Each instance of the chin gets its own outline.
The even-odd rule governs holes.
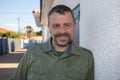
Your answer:
[[[65,47],[69,45],[69,42],[61,42],[57,41],[56,44],[61,47]]]

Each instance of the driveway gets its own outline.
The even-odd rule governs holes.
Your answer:
[[[21,58],[26,51],[26,49],[22,49],[18,50],[14,52],[8,53],[10,54],[5,54],[0,56],[0,80],[10,80],[10,79],[18,65]]]

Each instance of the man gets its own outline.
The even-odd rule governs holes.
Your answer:
[[[44,43],[36,44],[29,49],[28,49],[27,53],[23,56],[17,69],[13,77],[12,76],[12,80],[94,80],[94,62],[92,53],[88,50],[87,49],[76,46],[73,41],[73,38],[75,26],[75,22],[73,14],[71,9],[68,7],[64,5],[57,5],[51,9],[48,15],[48,26],[51,34],[51,38],[46,42]]]

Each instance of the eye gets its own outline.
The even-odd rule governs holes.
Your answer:
[[[57,24],[53,24],[52,27],[54,29],[59,29],[60,27],[61,26]]]
[[[64,28],[68,29],[71,28],[71,24],[70,23],[66,23],[65,25],[64,23]]]

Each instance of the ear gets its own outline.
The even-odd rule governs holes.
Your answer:
[[[50,27],[49,23],[47,24],[48,28],[50,28],[49,25]]]

